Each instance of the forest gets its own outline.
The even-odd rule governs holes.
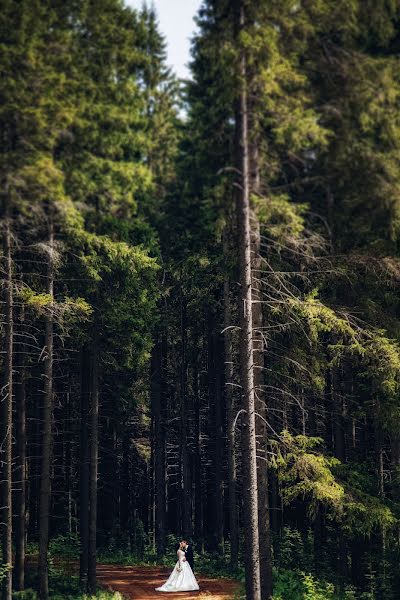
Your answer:
[[[183,538],[193,542],[201,586],[202,575],[239,581],[236,600],[398,600],[400,591],[400,0],[202,0],[191,45],[191,79],[179,80],[167,65],[166,44],[153,6],[131,9],[121,0],[0,0],[0,180],[1,277],[0,332],[0,581],[2,600],[123,598],[101,588],[95,569],[100,564],[173,567],[175,544]]]

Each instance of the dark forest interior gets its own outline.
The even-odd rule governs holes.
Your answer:
[[[204,0],[197,18],[198,30],[192,41],[191,81],[179,81],[167,66],[165,44],[153,8],[129,9],[119,0],[2,0],[0,14],[1,245],[0,528],[2,543],[0,574],[3,600],[113,598],[113,594],[98,589],[96,563],[173,565],[176,542],[183,538],[193,541],[199,573],[239,580],[246,600],[397,600],[400,587],[400,73],[400,3],[396,0]],[[62,565],[75,565],[71,577]]]

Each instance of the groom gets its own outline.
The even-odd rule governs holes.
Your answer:
[[[187,542],[189,541],[183,540],[182,540],[184,544],[184,548],[186,559],[190,566],[193,572],[194,572],[194,557],[193,552],[192,545]]]

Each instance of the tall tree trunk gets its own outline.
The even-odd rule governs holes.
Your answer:
[[[248,123],[246,74],[247,69],[245,51],[240,49],[240,95],[236,121],[236,125],[239,129],[238,168],[241,174],[240,190],[237,194],[237,215],[239,234],[239,249],[240,263],[239,267],[240,283],[240,304],[239,308],[241,329],[240,338],[240,358],[242,395],[244,414],[243,447],[244,477],[243,506],[245,525],[245,541],[246,547],[245,568],[247,595],[248,600],[261,600],[258,513],[258,497],[257,474],[254,375],[252,289],[251,260],[250,206],[249,189]],[[238,43],[240,44],[240,32],[245,25],[244,0],[238,0]]]
[[[148,492],[148,541],[153,553],[156,553],[156,497],[155,464],[155,446],[154,442],[155,436],[155,420],[153,412],[151,410],[150,439],[150,459],[149,463]],[[122,497],[120,497],[119,501],[121,506]],[[151,383],[149,387],[153,387]],[[119,525],[121,528],[121,520]],[[153,394],[150,391],[150,396]],[[152,403],[152,397],[151,399],[151,405]]]
[[[225,272],[224,279],[224,347],[225,369],[225,396],[227,420],[228,466],[228,485],[229,507],[229,528],[230,534],[231,556],[230,560],[232,569],[236,570],[238,566],[239,542],[238,514],[237,505],[237,489],[235,435],[235,409],[233,389],[233,377],[234,373],[233,364],[232,335],[232,325],[230,295],[230,289],[229,274]],[[227,237],[225,233],[224,238],[224,255],[228,256]]]
[[[166,487],[165,472],[166,468],[165,461],[165,428],[163,420],[162,397],[163,359],[162,353],[164,345],[161,340],[157,340],[153,348],[151,366],[151,389],[152,411],[154,423],[154,466],[155,488],[155,536],[157,555],[160,559],[165,554],[166,546]]]
[[[53,344],[54,340],[53,323],[53,308],[51,305],[45,318],[44,399],[42,422],[43,427],[40,484],[39,515],[39,560],[38,565],[39,587],[39,596],[41,600],[47,600],[49,596],[48,581],[48,557],[51,487],[51,464],[52,442],[53,400]],[[49,229],[49,253],[47,265],[47,293],[53,303],[54,293],[54,226],[50,216]]]
[[[91,376],[91,365],[89,359],[89,346],[84,346],[81,351],[81,387],[80,394],[81,398],[80,417],[80,467],[79,490],[79,520],[80,542],[80,580],[82,585],[86,590],[87,584],[88,562],[88,538],[89,516],[89,450],[88,429],[89,425],[88,420],[89,401]]]
[[[15,506],[15,555],[14,586],[17,591],[24,591],[25,569],[26,531],[26,494],[27,488],[26,447],[27,443],[26,420],[26,387],[25,380],[26,376],[25,363],[25,345],[21,343],[21,350],[18,354],[18,384],[15,389],[16,407],[16,470],[15,475],[16,483]],[[22,306],[20,321],[23,326],[24,321],[24,309]],[[21,333],[23,336],[23,328],[21,328]]]
[[[4,344],[4,377],[0,393],[1,413],[1,437],[0,442],[2,467],[1,522],[3,564],[8,566],[2,585],[2,594],[3,600],[12,600],[12,564],[13,560],[12,553],[12,410],[13,388],[13,298],[12,240],[9,207],[7,203],[5,210],[3,244],[5,263],[4,295],[5,307]]]
[[[215,392],[213,400],[214,407],[215,429],[215,480],[214,491],[215,495],[214,500],[214,521],[215,543],[218,553],[223,556],[224,550],[224,496],[223,473],[223,462],[224,444],[222,395],[223,367],[222,361],[223,357],[223,340],[218,332],[214,333],[213,338],[214,348],[213,355],[215,363]]]
[[[330,392],[332,408],[333,434],[333,445],[335,455],[343,464],[346,460],[345,415],[345,407],[340,384],[341,379],[338,372],[338,367],[334,366],[330,369]],[[338,543],[339,551],[337,563],[337,570],[340,580],[341,587],[343,587],[348,575],[347,560],[348,552],[347,545],[343,530],[340,526],[338,529]]]
[[[253,253],[253,320],[254,362],[254,378],[256,418],[257,456],[258,507],[259,542],[260,548],[260,561],[261,595],[262,600],[269,600],[272,595],[272,561],[268,477],[267,451],[268,447],[266,420],[267,419],[266,398],[264,383],[264,355],[262,298],[261,287],[259,280],[261,275],[260,236],[260,230],[258,220],[254,216],[252,231],[253,243],[252,247]]]
[[[188,414],[187,407],[188,403],[187,394],[187,364],[186,347],[187,345],[186,302],[181,289],[180,296],[181,324],[181,372],[180,395],[180,438],[179,442],[180,448],[181,486],[181,530],[184,537],[191,537],[192,531],[191,504],[191,476],[189,459],[188,440]]]
[[[208,396],[210,416],[208,429],[210,438],[209,451],[209,461],[212,466],[212,485],[207,488],[209,492],[207,506],[209,530],[213,533],[209,536],[210,550],[223,554],[224,548],[224,517],[222,460],[223,448],[222,419],[222,386],[223,368],[222,361],[223,353],[222,338],[217,331],[218,326],[216,322],[214,312],[209,309],[207,320],[207,351],[208,362],[207,366]]]
[[[203,515],[204,509],[202,487],[202,472],[201,449],[201,434],[202,430],[201,425],[201,392],[202,388],[199,379],[199,356],[195,358],[194,381],[194,473],[195,501],[194,510],[195,518],[194,522],[195,526],[194,531],[197,542],[203,549],[204,543],[204,536]]]
[[[98,366],[99,356],[97,334],[95,334],[95,340],[93,345],[92,356],[93,363],[92,368],[92,377],[90,415],[90,465],[89,488],[89,504],[90,508],[89,517],[88,540],[88,592],[95,595],[97,584],[96,573],[97,551],[97,490],[98,468],[98,425],[99,403],[99,373]]]
[[[261,281],[262,273],[261,240],[260,225],[257,214],[253,211],[251,216],[252,252],[252,283],[253,317],[254,369],[255,402],[256,412],[257,464],[258,496],[259,533],[260,541],[260,562],[261,594],[262,600],[269,600],[272,595],[272,563],[268,470],[267,458],[268,454],[268,434],[266,422],[268,416],[267,409],[267,400],[265,390],[265,351],[263,334],[262,285]],[[249,103],[249,183],[250,193],[260,194],[260,180],[259,147],[260,143],[256,111],[256,101],[259,90],[255,88],[254,83],[250,83],[252,99]]]
[[[393,501],[398,504],[400,501],[400,432],[397,430],[392,432],[391,437],[391,462],[392,472],[391,470],[392,482],[391,488]],[[396,593],[400,588],[400,561],[398,560],[400,547],[400,526],[396,524],[397,552],[396,551],[397,558],[393,572],[393,589]]]
[[[381,408],[379,399],[375,398],[375,414],[374,418],[375,438],[375,446],[376,464],[378,487],[377,491],[380,497],[384,498],[385,494],[384,481],[384,468],[383,445],[383,434],[381,422]]]
[[[394,431],[391,436],[391,456],[392,478],[392,495],[395,502],[400,502],[400,432]]]

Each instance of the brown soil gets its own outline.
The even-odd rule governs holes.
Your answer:
[[[135,567],[112,565],[98,565],[97,571],[99,584],[108,589],[120,592],[123,597],[132,600],[159,600],[163,598],[167,600],[191,600],[195,598],[218,600],[231,600],[239,588],[239,584],[232,580],[207,578],[198,576],[200,591],[196,592],[164,593],[155,591],[155,588],[161,586],[169,576],[169,570],[162,567]]]

